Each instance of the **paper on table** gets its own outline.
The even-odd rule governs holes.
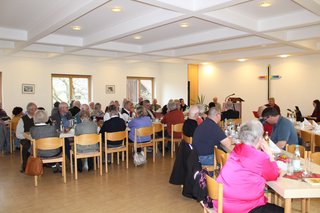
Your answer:
[[[312,124],[314,127],[318,127],[318,124],[313,120],[312,119]]]
[[[281,153],[281,149],[277,146],[275,144],[270,138],[269,141],[269,146],[273,154],[274,153]]]
[[[305,126],[311,126],[311,124],[308,120],[304,118],[304,121],[303,122]]]

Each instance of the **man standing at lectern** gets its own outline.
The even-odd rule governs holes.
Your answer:
[[[236,119],[240,117],[239,112],[234,109],[234,103],[233,105],[232,101],[228,100],[228,101],[225,105],[226,111],[222,112],[221,115],[221,120],[228,119]]]

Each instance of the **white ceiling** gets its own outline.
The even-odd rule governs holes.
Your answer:
[[[120,60],[124,62],[134,62],[145,61],[194,63],[235,61],[240,58],[245,58],[250,60],[276,57],[281,54],[302,55],[320,53],[320,0],[134,0],[44,0],[0,0],[0,57],[15,56],[35,57],[39,58],[74,57],[88,58],[95,61]],[[271,7],[263,8],[258,6],[262,1],[272,3]],[[110,10],[115,6],[123,8],[121,13],[115,13]],[[83,29],[79,31],[72,30],[73,25],[80,25]],[[180,27],[180,23],[186,23],[190,26],[186,28]],[[133,36],[142,36],[140,40],[133,40]]]

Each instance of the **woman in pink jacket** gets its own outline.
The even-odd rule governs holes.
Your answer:
[[[263,138],[263,128],[260,122],[256,120],[252,120],[242,125],[239,132],[239,139],[241,140],[241,144],[237,144],[231,153],[229,158],[217,179],[218,182],[223,183],[224,187],[223,204],[223,213],[245,213],[268,212],[273,213],[284,212],[283,208],[280,207],[273,204],[267,203],[267,199],[264,195],[264,189],[267,181],[275,181],[279,176],[279,169],[275,161],[272,153],[268,145]],[[214,207],[217,208],[217,202],[214,202]]]

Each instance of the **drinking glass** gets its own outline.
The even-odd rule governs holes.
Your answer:
[[[287,161],[287,175],[292,176],[294,171],[293,162],[291,158],[288,158]]]

